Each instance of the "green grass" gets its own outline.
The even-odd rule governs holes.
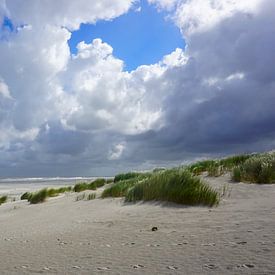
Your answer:
[[[84,182],[82,183],[78,183],[73,187],[73,191],[76,192],[81,192],[87,190],[95,190],[100,187],[104,186],[106,184],[106,180],[102,178],[99,178],[89,183]]]
[[[57,196],[62,193],[66,192],[70,192],[72,189],[71,185],[67,187],[53,188],[48,188],[50,189],[45,188],[36,192],[30,193],[32,192],[26,192],[22,195],[20,199],[23,200],[27,200],[32,204],[36,204],[45,201],[47,197],[53,197]]]
[[[101,196],[102,198],[111,197],[121,197],[125,196],[128,190],[133,186],[144,179],[151,176],[151,173],[139,173],[138,176],[133,177],[128,179],[117,181],[111,186],[105,189],[102,194]]]
[[[171,169],[165,171],[161,173],[156,173],[149,177],[144,179],[130,188],[126,194],[126,201],[130,202],[134,202],[142,200],[145,201],[165,201],[188,205],[200,205],[213,206],[218,204],[220,198],[218,192],[214,190],[205,183],[199,178],[194,176],[188,171],[184,169]]]
[[[55,189],[53,188],[47,189],[47,197],[53,197],[57,196],[62,193],[69,192],[72,190],[72,187],[70,186],[66,187],[62,187]]]
[[[272,153],[258,154],[246,160],[246,161],[239,165],[232,169],[232,180],[237,182],[244,181],[242,182],[261,183],[275,183],[275,154],[274,152]]]
[[[96,193],[90,193],[92,194],[88,194],[87,199],[88,200],[94,200],[96,197]]]
[[[31,204],[35,204],[44,202],[46,200],[47,196],[47,189],[45,189],[47,188],[43,189],[34,193],[33,193],[29,196],[28,200]]]
[[[31,195],[31,193],[30,192],[26,192],[19,198],[22,200],[28,200]]]
[[[139,177],[141,173],[133,172],[128,172],[130,173],[125,173],[119,174],[115,176],[114,180],[115,184],[117,182],[126,180],[135,178]]]
[[[187,169],[195,175],[199,175],[203,173],[204,172],[208,172],[208,176],[216,177],[220,176],[225,173],[231,171],[237,166],[241,165],[247,160],[257,155],[249,154],[241,154],[243,155],[238,155],[216,160],[209,160],[199,161],[188,166],[187,165]]]
[[[86,193],[82,193],[80,194],[76,197],[76,201],[85,200],[92,200],[96,199],[96,193],[84,194]]]
[[[8,197],[6,196],[0,196],[0,205],[6,202]]]
[[[103,192],[101,196],[102,198],[111,197],[121,197],[125,196],[128,189],[134,185],[138,181],[137,178],[131,178],[133,179],[123,180],[122,180],[113,184],[111,187],[106,188]]]

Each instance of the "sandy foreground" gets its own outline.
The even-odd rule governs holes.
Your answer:
[[[0,208],[0,274],[35,274],[39,273],[50,274],[275,274],[275,185],[255,185],[230,183],[229,176],[217,178],[207,178],[208,183],[221,190],[225,185],[228,193],[217,208],[195,207],[185,207],[171,204],[167,205],[155,203],[126,204],[120,199],[98,199],[90,201],[76,201],[77,194],[67,194],[38,205],[29,205],[25,200],[3,204]],[[157,231],[150,230],[155,226]]]

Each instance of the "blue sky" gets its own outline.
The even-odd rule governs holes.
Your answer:
[[[163,56],[172,52],[178,47],[183,49],[185,45],[179,30],[172,21],[167,18],[167,14],[164,12],[158,12],[156,8],[145,1],[140,2],[141,10],[137,11],[138,6],[130,11],[130,12],[111,21],[98,21],[95,25],[87,24],[82,24],[80,29],[72,33],[72,36],[69,42],[70,49],[74,55],[76,52],[76,45],[81,41],[89,43],[96,38],[100,38],[112,46],[114,50],[114,55],[125,62],[125,70],[131,71],[141,65],[147,64],[145,65],[153,64],[161,60]]]

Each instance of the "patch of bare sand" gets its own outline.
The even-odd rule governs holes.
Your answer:
[[[88,201],[76,201],[77,194],[68,194],[60,198],[55,198],[38,205],[30,205],[26,202],[16,202],[4,204],[0,208],[0,274],[34,274],[38,273],[51,274],[275,274],[275,185],[257,185],[230,183],[228,176],[217,178],[205,178],[210,184],[221,190],[227,184],[226,194],[218,208],[188,207],[170,204],[165,206],[157,203],[133,204],[123,204],[122,199],[99,199]],[[157,227],[157,231],[152,231],[152,227]]]

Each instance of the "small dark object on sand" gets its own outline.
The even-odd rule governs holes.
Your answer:
[[[152,227],[152,231],[157,231],[159,229],[156,227]]]

